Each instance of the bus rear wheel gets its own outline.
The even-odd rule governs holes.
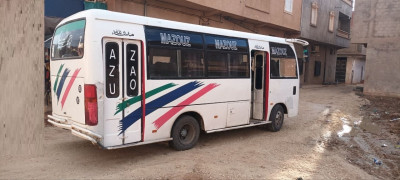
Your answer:
[[[186,115],[179,118],[174,125],[172,131],[172,136],[173,140],[169,142],[170,146],[179,151],[182,151],[187,150],[193,148],[196,144],[199,138],[200,132],[200,128],[198,123],[196,119],[191,116],[186,116]]]
[[[270,118],[269,116],[269,121],[271,121],[271,123],[267,126],[270,131],[276,132],[280,130],[283,124],[284,118],[284,111],[282,106],[280,105],[275,105],[271,111]]]

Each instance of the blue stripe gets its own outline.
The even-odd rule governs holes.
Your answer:
[[[182,86],[164,95],[159,98],[154,100],[147,104],[146,105],[146,116],[150,114],[159,108],[160,108],[177,99],[186,94],[203,85],[204,84],[198,81],[193,81]],[[121,134],[133,124],[137,121],[142,117],[142,107],[140,107],[133,112],[131,113],[120,121],[120,127],[119,127],[121,131],[119,135]]]
[[[61,92],[67,76],[68,76],[68,75],[70,71],[67,67],[64,71],[61,79],[57,89],[57,94],[56,92],[57,96],[57,103],[58,103],[60,95],[61,95]]]

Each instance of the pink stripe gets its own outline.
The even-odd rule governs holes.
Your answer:
[[[62,103],[62,108],[63,108],[65,101],[74,82],[76,78],[76,77],[80,71],[80,69],[76,69],[74,72],[74,74],[72,76],[70,81],[69,82],[68,86],[67,86],[64,94],[62,98],[61,105]]]
[[[208,85],[191,96],[177,105],[178,106],[171,109],[170,110],[155,121],[153,123],[155,126],[157,130],[167,122],[170,118],[176,114],[186,106],[189,105],[196,100],[219,85],[214,83]]]

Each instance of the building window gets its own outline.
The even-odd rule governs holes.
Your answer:
[[[321,72],[321,61],[315,61],[314,74],[314,76],[317,76],[315,77],[320,76]]]
[[[287,12],[292,13],[293,7],[293,0],[285,0],[285,10],[284,8],[285,12]]]
[[[339,13],[339,19],[338,24],[337,35],[344,38],[349,38],[350,36],[350,24],[351,18],[348,16],[340,12]]]
[[[298,60],[299,70],[299,74],[302,75],[303,75],[303,64],[304,62],[303,58],[299,58]]]
[[[317,26],[317,22],[318,10],[318,6],[317,2],[313,2],[312,4],[311,17],[311,25],[313,26]]]
[[[332,11],[330,12],[329,21],[329,29],[328,27],[329,32],[333,32],[334,28],[334,23],[335,15],[334,11]]]

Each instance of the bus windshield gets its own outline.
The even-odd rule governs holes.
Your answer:
[[[56,29],[53,40],[52,49],[52,58],[53,60],[62,59],[70,59],[74,58],[74,59],[83,57],[84,49],[84,38],[85,20],[80,20],[76,21],[70,22],[61,26]]]

